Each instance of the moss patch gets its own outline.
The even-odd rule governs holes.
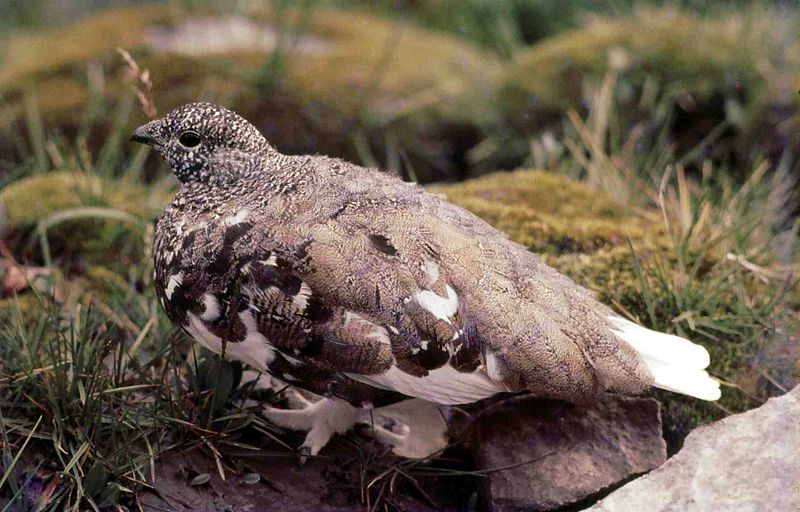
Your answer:
[[[17,297],[0,299],[0,319],[15,318],[18,316],[25,322],[32,322],[42,315],[42,305],[48,300],[42,296],[38,297],[31,293],[27,293]]]
[[[712,148],[712,157],[723,159],[732,153],[745,154],[753,139],[763,138],[763,126],[755,124],[759,117],[769,115],[771,105],[778,103],[792,109],[795,105],[793,94],[786,88],[788,63],[775,63],[777,55],[795,55],[798,46],[784,41],[778,45],[782,50],[771,50],[769,27],[777,15],[770,11],[711,16],[700,16],[673,8],[639,8],[629,17],[593,17],[579,29],[554,36],[518,53],[509,68],[499,96],[501,109],[512,124],[526,131],[537,131],[556,122],[566,108],[581,109],[609,70],[617,70],[619,85],[614,96],[628,119],[663,117],[667,108],[674,114],[672,137],[679,152],[689,151],[723,121],[733,125]]]
[[[64,263],[88,264],[104,263],[123,268],[142,249],[144,226],[155,218],[169,199],[169,191],[150,189],[135,183],[106,182],[97,176],[75,171],[59,171],[30,177],[13,182],[0,190],[0,208],[4,213],[4,225],[3,236],[12,247],[17,247],[23,260],[41,262],[42,255],[36,231],[38,225],[57,214],[84,208],[84,215],[78,211],[75,217],[55,224],[46,231],[51,253]],[[94,207],[108,209],[129,216],[128,220],[104,218],[86,209]]]
[[[434,191],[445,194],[449,200],[468,209],[508,235],[515,241],[542,255],[546,262],[598,294],[599,298],[606,303],[616,302],[631,310],[635,315],[646,311],[639,292],[640,285],[633,268],[633,261],[628,244],[630,238],[640,257],[646,258],[655,252],[662,254],[666,251],[663,228],[657,223],[627,211],[614,203],[603,193],[564,177],[539,171],[520,170],[512,172],[492,174],[456,185],[432,187]]]
[[[0,50],[0,62],[9,63],[0,70],[0,92],[9,106],[0,122],[22,119],[26,94],[34,93],[46,124],[75,130],[89,101],[92,88],[99,88],[103,105],[110,108],[131,92],[125,80],[126,72],[114,49],[119,46],[129,49],[142,67],[150,68],[154,83],[156,100],[161,113],[187,102],[201,100],[217,101],[235,109],[259,127],[272,143],[285,152],[322,152],[358,159],[364,155],[355,149],[354,134],[362,127],[375,153],[383,158],[387,145],[402,146],[424,177],[446,176],[453,164],[453,153],[463,152],[477,141],[474,131],[446,129],[442,126],[474,126],[478,118],[490,117],[501,65],[491,57],[463,40],[363,13],[315,9],[306,13],[294,11],[276,12],[267,9],[251,13],[246,17],[160,6],[139,7],[106,11],[84,19],[72,26],[18,36]],[[220,40],[218,47],[205,41],[199,54],[181,40],[202,41],[205,34]],[[252,34],[253,46],[224,44],[244,34]],[[130,121],[130,128],[141,122],[140,118]],[[262,44],[272,38],[275,44]]]
[[[599,77],[613,64],[631,74],[646,73],[661,77],[662,83],[683,82],[687,91],[707,96],[722,85],[753,85],[759,77],[756,67],[759,54],[754,54],[753,39],[745,35],[748,25],[743,19],[703,18],[670,8],[661,10],[639,9],[634,16],[623,18],[596,17],[581,29],[558,35],[518,54],[512,67],[507,84],[511,88],[532,95],[546,103],[565,106],[569,105],[571,98],[564,95],[563,85],[570,74]]]
[[[419,112],[446,117],[449,121],[472,120],[482,105],[473,95],[492,90],[500,69],[499,64],[482,52],[461,40],[402,23],[394,23],[374,16],[353,12],[321,11],[313,14],[308,31],[334,43],[328,51],[307,54],[304,58],[289,62],[289,81],[306,101],[320,101],[348,112],[363,106],[382,123]]]
[[[74,25],[28,34],[19,34],[12,38],[4,48],[3,67],[0,71],[0,88],[20,87],[20,83],[32,78],[44,78],[44,75],[63,70],[74,65],[81,65],[101,58],[114,59],[116,47],[127,47],[139,44],[146,28],[154,23],[163,23],[171,18],[171,10],[159,7],[136,6],[136,8],[115,10],[84,18]]]

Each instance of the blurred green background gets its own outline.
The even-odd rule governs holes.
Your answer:
[[[128,68],[115,50],[124,47],[150,76],[159,116],[188,101],[207,100],[228,106],[252,121],[281,152],[332,154],[422,183],[479,215],[598,295],[618,312],[655,329],[678,333],[706,346],[712,354],[711,373],[725,383],[722,401],[711,405],[663,393],[664,432],[672,452],[696,425],[756,406],[797,384],[800,322],[798,180],[800,61],[800,8],[790,1],[476,0],[371,0],[175,1],[6,0],[0,3],[0,388],[4,475],[0,495],[19,504],[25,500],[27,473],[14,466],[27,441],[51,458],[61,479],[51,490],[63,503],[117,503],[148,482],[151,467],[167,452],[207,439],[241,440],[244,431],[272,432],[234,384],[240,374],[192,346],[165,318],[152,291],[152,226],[178,184],[150,150],[127,143],[132,129],[145,121]],[[122,456],[119,449],[131,438],[144,440]]]
[[[103,142],[89,131],[104,132],[130,97],[121,61],[112,50],[125,46],[152,73],[158,105],[163,112],[191,100],[204,99],[224,103],[249,117],[281,151],[290,153],[323,152],[389,168],[425,182],[450,180],[533,163],[530,142],[549,134],[558,139],[565,132],[562,120],[569,108],[585,115],[608,72],[614,73],[615,130],[669,131],[665,135],[678,155],[711,158],[743,176],[757,154],[775,159],[797,147],[794,111],[797,103],[798,54],[796,10],[787,2],[641,2],[605,0],[571,2],[507,0],[357,2],[315,0],[262,2],[92,2],[68,1],[8,1],[0,12],[3,21],[0,88],[5,107],[0,123],[17,123],[33,108],[48,129],[67,136],[84,135],[92,146]],[[24,160],[26,150],[3,141],[4,164]]]

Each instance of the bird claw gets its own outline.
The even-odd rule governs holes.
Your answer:
[[[405,444],[411,433],[411,428],[406,424],[392,417],[381,415],[376,416],[378,417],[373,416],[369,422],[360,422],[365,428],[369,434],[373,436],[376,440],[382,443],[393,447],[397,447]]]
[[[394,454],[408,458],[423,459],[443,450],[448,445],[447,434],[447,424],[442,409],[435,404],[417,399],[411,399],[377,409],[373,413],[371,422],[365,423],[371,430],[372,435],[380,442],[390,445]]]
[[[299,461],[299,466],[302,467],[306,464],[310,455],[312,455],[310,447],[302,445],[297,449],[300,454]]]

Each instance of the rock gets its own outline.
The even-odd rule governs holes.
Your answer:
[[[771,399],[759,408],[728,417],[718,422],[698,428],[686,438],[683,449],[660,468],[620,488],[588,510],[598,512],[612,512],[634,510],[646,510],[654,512],[681,511],[782,511],[797,510],[800,505],[800,405],[800,385],[784,396]]]
[[[482,489],[482,497],[488,509],[495,512],[554,510],[575,503],[603,490],[626,478],[649,470],[662,464],[666,457],[666,446],[661,436],[661,423],[658,404],[655,400],[608,395],[594,406],[580,406],[558,401],[519,397],[502,402],[478,418],[474,431],[476,470],[486,472]]]

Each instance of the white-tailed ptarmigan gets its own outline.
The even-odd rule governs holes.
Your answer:
[[[266,410],[278,424],[310,431],[302,448],[315,455],[333,434],[349,429],[365,411],[411,397],[439,404],[464,404],[504,392],[529,391],[535,395],[586,404],[606,391],[637,395],[654,386],[712,401],[720,396],[719,384],[705,372],[710,357],[704,348],[682,338],[649,330],[618,316],[580,287],[474,215],[419,187],[384,173],[325,156],[289,156],[278,153],[250,123],[230,110],[208,103],[192,103],[139,127],[131,139],[154,147],[171,166],[182,187],[158,223],[154,249],[157,294],[171,319],[203,346],[323,398],[293,400],[298,410]]]

